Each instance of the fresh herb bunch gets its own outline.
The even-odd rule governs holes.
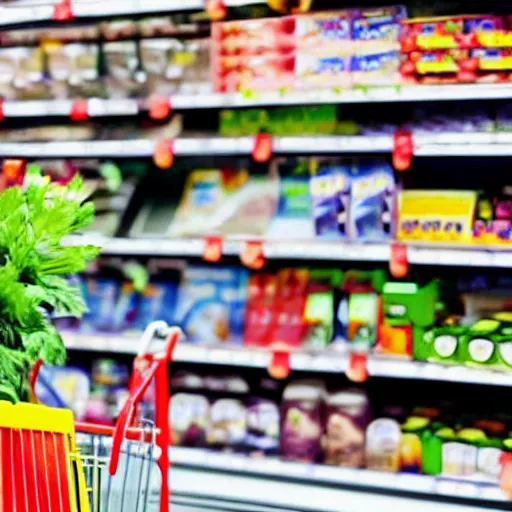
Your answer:
[[[30,169],[26,175],[24,187],[11,187],[0,193],[0,398],[14,402],[28,400],[29,391],[28,380],[30,369],[39,358],[45,363],[60,365],[65,363],[66,353],[62,339],[50,320],[49,312],[74,316],[80,316],[87,310],[80,291],[63,276],[83,271],[89,261],[97,256],[99,248],[92,246],[62,246],[64,236],[77,232],[92,222],[95,212],[92,202],[84,202],[85,197],[82,179],[77,175],[65,186],[51,183],[35,169]]]

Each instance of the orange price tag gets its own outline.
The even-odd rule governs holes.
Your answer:
[[[398,130],[394,135],[394,141],[392,157],[393,166],[396,170],[401,172],[406,171],[410,168],[414,151],[414,147],[412,135],[410,132],[403,130]]]
[[[54,21],[68,21],[73,19],[74,15],[72,9],[72,4],[71,0],[62,0],[54,5],[53,18]]]
[[[512,499],[512,453],[504,452],[500,458],[501,467],[500,478],[500,485],[501,489],[505,492],[510,499]]]
[[[391,245],[390,262],[390,271],[393,277],[398,278],[402,278],[406,276],[409,268],[407,252],[407,247],[402,244],[395,243]]]
[[[349,379],[354,382],[361,383],[366,381],[369,377],[367,366],[368,352],[352,352],[350,355],[349,366],[346,374]]]
[[[70,115],[70,119],[73,121],[84,121],[89,118],[88,111],[88,105],[87,100],[81,98],[74,100],[71,110]]]
[[[208,15],[208,16],[211,21],[219,21],[225,19],[227,15],[227,8],[223,0],[205,0],[205,9]]]
[[[273,144],[271,135],[267,133],[261,133],[255,136],[254,145],[252,153],[252,157],[255,162],[262,163],[268,162],[272,156]]]
[[[264,255],[262,242],[256,241],[250,241],[245,243],[244,247],[240,256],[241,262],[247,267],[253,270],[258,270],[262,269],[265,265],[266,260]]]
[[[13,183],[18,182],[24,171],[25,161],[21,159],[3,159],[2,170],[4,175],[8,183]]]
[[[221,260],[222,256],[222,238],[219,236],[214,236],[210,237],[206,237],[203,255],[203,260],[210,262],[217,262]]]
[[[276,350],[272,352],[270,364],[268,368],[268,373],[272,378],[280,380],[285,379],[290,375],[290,350]]]
[[[175,158],[174,153],[174,141],[170,139],[166,139],[158,142],[155,146],[153,157],[154,164],[161,169],[169,169],[173,166]]]
[[[169,117],[172,111],[170,99],[168,97],[156,95],[152,95],[149,99],[149,117],[154,120],[163,120]]]

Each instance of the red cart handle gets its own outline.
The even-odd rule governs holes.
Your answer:
[[[113,444],[109,470],[111,475],[116,473],[119,463],[121,445],[128,429],[132,423],[137,405],[143,397],[153,378],[155,378],[155,422],[157,430],[156,443],[161,452],[158,461],[162,476],[160,512],[168,512],[169,502],[169,454],[170,436],[169,413],[169,383],[168,364],[173,358],[174,350],[178,341],[183,335],[182,330],[176,327],[168,328],[165,323],[155,322],[148,326],[143,336],[141,350],[135,360],[134,364],[130,395],[118,418],[113,438]],[[158,331],[160,331],[165,327],[167,334],[166,344],[164,352],[157,354],[146,353],[150,342]]]

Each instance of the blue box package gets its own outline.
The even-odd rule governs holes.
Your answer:
[[[246,300],[248,277],[248,271],[242,268],[228,267],[188,266],[185,270],[178,294],[178,302],[176,312],[176,321],[186,333],[188,341],[207,344],[228,343],[240,344],[242,340],[244,312]]]
[[[395,192],[396,187],[393,170],[386,160],[362,160],[355,161],[351,169],[351,192],[350,211],[348,216],[350,237],[354,240],[370,241],[388,239],[392,235],[391,230],[394,212]]]
[[[319,168],[318,172],[310,178],[310,188],[315,235],[316,237],[326,239],[345,239],[347,236],[347,217],[350,206],[350,167],[343,165],[332,165]]]
[[[169,325],[175,324],[175,314],[177,294],[177,283],[170,281],[168,282],[150,282],[146,287],[139,300],[139,305],[135,323],[138,330],[144,330],[149,323],[159,320],[163,320]]]

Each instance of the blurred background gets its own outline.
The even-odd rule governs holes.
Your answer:
[[[510,509],[512,493],[512,411],[508,400],[512,383],[512,187],[509,173],[512,142],[512,5],[503,2],[409,1],[396,4],[374,0],[327,1],[245,0],[58,1],[13,0],[0,2],[0,190],[23,182],[25,176],[40,173],[64,185],[79,173],[96,208],[96,222],[84,233],[68,238],[67,244],[90,243],[102,246],[101,257],[82,274],[70,277],[83,291],[89,312],[80,320],[54,312],[54,320],[69,350],[66,367],[43,367],[38,398],[49,405],[73,409],[76,418],[113,426],[128,395],[129,377],[143,329],[157,319],[180,327],[184,333],[170,365],[171,500],[175,511],[369,512],[376,509],[465,511]],[[155,416],[155,389],[149,389],[141,409],[145,417]]]

